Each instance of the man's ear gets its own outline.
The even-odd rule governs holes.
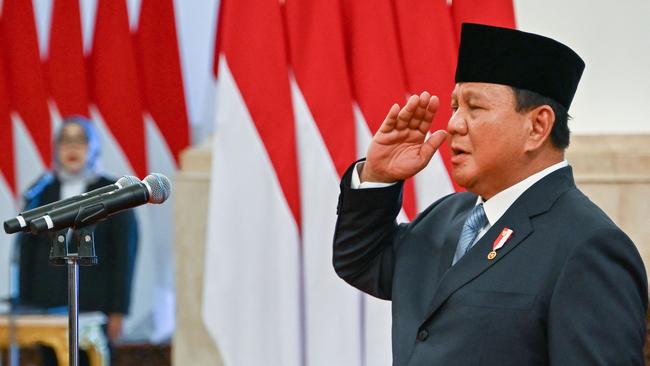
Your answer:
[[[551,132],[555,122],[555,114],[552,108],[548,105],[541,105],[530,110],[527,114],[530,119],[531,127],[525,147],[527,151],[533,151],[539,149],[546,141],[550,141]]]

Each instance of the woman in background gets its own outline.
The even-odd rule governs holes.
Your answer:
[[[100,311],[107,315],[105,331],[110,344],[118,339],[122,331],[123,316],[128,313],[138,237],[136,218],[131,209],[112,216],[98,224],[95,231],[95,245],[98,264],[90,267],[82,266],[79,272],[79,311],[84,312]],[[45,174],[25,193],[26,210],[115,183],[115,179],[106,177],[98,173],[98,160],[100,153],[99,139],[91,122],[83,117],[66,118],[55,139],[54,170]],[[65,266],[53,266],[49,264],[50,241],[46,235],[23,234],[19,238],[20,243],[19,296],[20,305],[43,309],[67,306],[67,271]],[[56,365],[56,359],[51,349],[45,347],[42,353],[45,365]],[[87,363],[85,355],[80,355],[80,364]]]

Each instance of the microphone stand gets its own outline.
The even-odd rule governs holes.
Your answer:
[[[77,229],[70,229],[72,233],[72,238],[77,250],[76,252],[71,252],[67,237],[67,229],[54,232],[50,232],[51,245],[49,262],[53,265],[58,266],[66,266],[68,273],[68,296],[69,366],[79,366],[79,329],[78,325],[79,303],[79,265],[86,266],[91,266],[97,264],[98,260],[95,252],[94,233],[95,225],[90,225]]]
[[[15,282],[17,278],[16,274],[18,262],[18,256],[15,242],[10,245],[10,251],[9,256],[10,260],[9,267],[8,286],[9,294],[7,298],[1,300],[0,302],[6,302],[8,305],[7,319],[8,317],[8,352],[7,356],[8,366],[19,366],[20,352],[17,342],[17,330],[16,323],[18,300],[17,291],[15,287]],[[2,365],[2,359],[0,356],[0,366]]]

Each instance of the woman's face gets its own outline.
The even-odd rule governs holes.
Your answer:
[[[64,126],[57,142],[57,148],[58,160],[65,171],[72,174],[79,173],[86,166],[88,150],[88,143],[84,128],[76,123],[67,123]]]

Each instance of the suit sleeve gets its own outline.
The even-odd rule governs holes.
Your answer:
[[[338,275],[351,285],[369,294],[382,299],[391,299],[396,244],[401,233],[405,227],[397,225],[395,220],[401,208],[402,192],[402,182],[383,188],[351,189],[351,175],[356,163],[348,169],[341,181],[339,201],[337,212],[338,218],[335,229],[333,255],[333,265]]]
[[[109,301],[107,313],[119,313],[124,314],[128,313],[130,303],[132,282],[138,242],[138,231],[136,218],[133,210],[127,210],[112,217],[110,232],[110,245],[114,248],[110,260],[110,264],[111,268],[109,286]]]
[[[569,365],[579,366],[632,365],[644,366],[643,347],[646,335],[647,279],[642,261],[634,245],[624,233],[616,229],[602,229],[584,243],[578,244],[570,254],[560,275],[550,301],[548,325],[549,359],[552,366]]]

